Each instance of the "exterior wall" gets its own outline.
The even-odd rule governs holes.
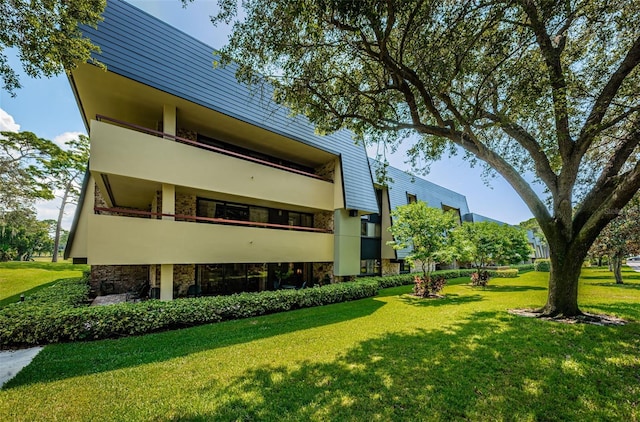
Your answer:
[[[149,265],[92,265],[90,283],[91,288],[97,295],[108,294],[124,293],[137,287],[141,284],[149,281]]]
[[[336,162],[334,161],[330,161],[325,164],[315,169],[314,170],[316,175],[317,175],[328,180],[334,181],[335,173]]]
[[[334,276],[333,274],[334,270],[334,266],[332,262],[325,262],[323,263],[313,263],[312,268],[314,283],[318,283],[323,285],[329,283],[334,283]]]
[[[359,216],[351,217],[346,209],[334,211],[335,232],[334,237],[334,275],[339,276],[353,276],[359,274],[360,270],[361,240],[361,236],[360,232],[361,226],[361,220]]]
[[[174,297],[186,296],[190,285],[195,284],[195,264],[178,264],[180,265],[173,265]]]
[[[400,264],[398,263],[393,263],[388,259],[382,259],[381,263],[382,265],[382,274],[383,276],[392,275],[396,275],[400,274]]]
[[[391,225],[391,221],[389,201],[388,189],[382,189],[381,214],[381,249],[382,247],[381,255],[382,259],[390,260],[391,259],[396,259],[396,251],[391,246],[387,245],[387,242],[393,241],[393,237],[389,231]],[[383,269],[383,275],[384,273],[384,267]]]
[[[175,206],[175,214],[177,215],[196,216],[196,208],[197,206],[196,195],[180,193],[176,193]],[[181,219],[175,219],[179,221]]]
[[[90,215],[88,229],[90,250],[89,263],[93,265],[138,264],[233,263],[278,262],[334,262],[334,235],[327,233],[320,233],[289,230],[283,230],[216,224],[204,224],[166,220],[147,219],[101,215]],[[359,268],[359,230],[355,238],[356,246],[355,252],[358,256],[354,262]],[[343,254],[349,258],[349,250]],[[345,248],[350,245],[346,241]],[[360,222],[358,218],[351,219]]]
[[[101,122],[91,121],[91,154],[90,169],[92,173],[102,173],[118,175],[207,191],[240,196],[329,211],[334,210],[334,183],[312,178],[210,151],[205,150]]]
[[[93,212],[95,182],[92,176],[88,175],[89,179],[84,185],[86,189],[83,202],[77,207],[76,213],[78,213],[74,219],[74,226],[72,231],[73,237],[69,239],[72,243],[70,248],[65,251],[65,258],[71,257],[74,258],[88,258],[88,221],[90,216]]]
[[[318,212],[314,214],[314,228],[317,228],[331,231],[332,233],[334,230],[334,212]]]

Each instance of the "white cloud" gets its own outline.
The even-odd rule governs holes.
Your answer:
[[[79,135],[87,135],[83,132],[65,132],[61,134],[56,136],[53,140],[54,143],[61,147],[66,149],[66,142],[67,142],[74,139],[78,139]]]
[[[0,131],[5,131],[18,132],[20,129],[20,125],[15,122],[13,117],[4,110],[0,108]]]
[[[47,220],[45,219],[57,220],[58,216],[60,203],[61,201],[58,197],[53,200],[46,201],[42,200],[36,201],[37,218],[40,220]],[[62,227],[68,230],[71,228],[72,223],[75,212],[76,205],[72,204],[68,204],[65,208],[65,213],[62,222]]]

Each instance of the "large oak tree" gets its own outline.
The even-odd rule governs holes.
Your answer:
[[[547,316],[575,316],[581,313],[578,306],[578,279],[582,262],[596,236],[640,188],[640,165],[638,161],[640,134],[640,0],[299,0],[244,0],[240,11],[236,0],[219,0],[220,12],[213,21],[236,21],[228,45],[220,52],[223,63],[236,62],[239,80],[249,83],[267,82],[273,87],[276,100],[307,116],[321,132],[349,128],[360,138],[393,143],[413,133],[421,136],[412,152],[434,158],[452,144],[463,148],[471,159],[479,159],[503,176],[529,206],[549,244],[552,266],[547,304],[540,311]],[[548,203],[531,188],[532,178],[548,190]]]

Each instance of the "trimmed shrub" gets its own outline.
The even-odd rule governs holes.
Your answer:
[[[537,259],[534,264],[534,267],[535,271],[542,272],[549,272],[550,270],[550,260],[548,259]]]
[[[470,277],[471,281],[472,286],[479,286],[484,287],[488,284],[490,277],[489,271],[485,270],[478,270],[480,271],[473,272]]]
[[[261,315],[294,309],[329,304],[375,296],[378,291],[378,282],[370,280],[333,284],[325,286],[299,290],[283,290],[175,300],[166,302],[155,300],[95,307],[77,306],[85,301],[88,290],[87,282],[79,279],[70,279],[38,292],[24,302],[8,305],[0,310],[0,347],[23,346],[68,341],[100,339],[143,334],[156,331]]]
[[[429,277],[424,277],[420,275],[414,275],[414,284],[413,291],[414,295],[425,298],[428,297],[437,297],[439,292],[443,289],[447,282],[446,278],[441,275],[433,275]]]
[[[519,265],[511,265],[510,268],[513,268],[518,269],[519,273],[522,274],[534,270],[534,264],[521,264]]]
[[[488,271],[488,272],[491,277],[502,278],[515,278],[519,275],[519,270],[514,268],[509,268],[511,269],[497,270],[492,270]]]

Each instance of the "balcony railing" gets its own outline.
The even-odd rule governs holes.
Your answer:
[[[323,233],[332,233],[332,230],[310,227],[288,225],[239,220],[235,220],[218,218],[193,216],[189,215],[161,213],[139,210],[120,208],[94,207],[94,212],[100,214],[104,212],[113,213],[123,216],[154,217],[172,217],[181,220],[219,224],[264,228],[301,231]]]
[[[166,133],[128,122],[97,114],[96,117],[97,120],[111,123],[140,132],[159,137],[171,139],[177,142],[208,150],[247,161],[301,175],[332,183],[332,180],[307,172],[264,160],[214,146]]]

